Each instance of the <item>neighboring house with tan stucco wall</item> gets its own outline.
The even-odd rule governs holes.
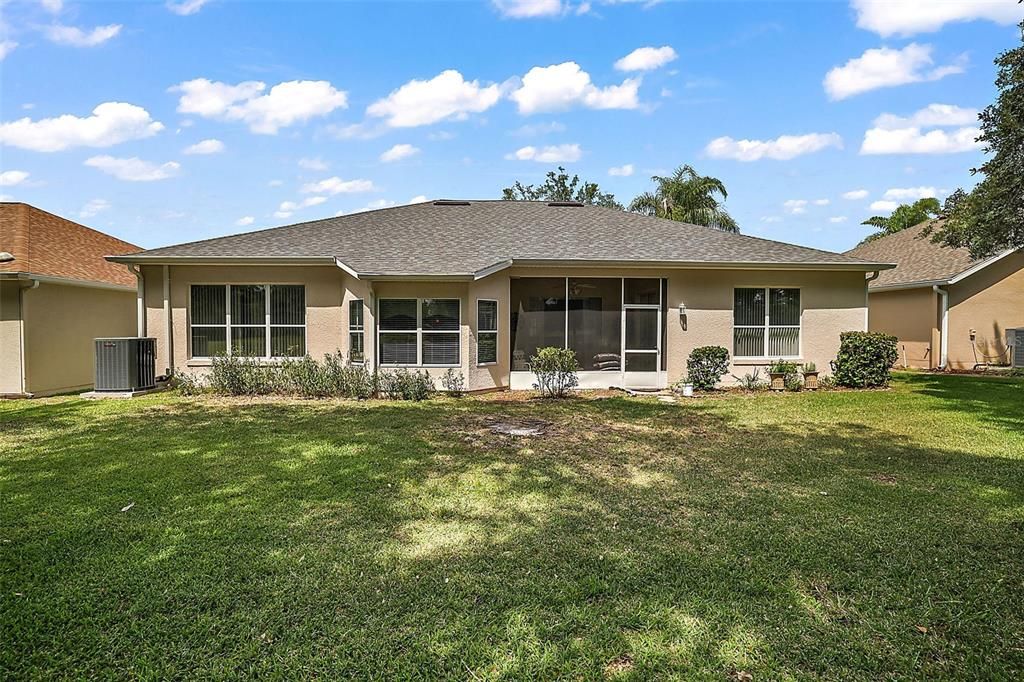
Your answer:
[[[137,333],[137,280],[125,267],[106,261],[103,256],[139,250],[134,245],[23,203],[0,202],[0,396],[47,395],[92,387],[94,379],[94,338],[106,336],[131,336]]]
[[[441,201],[366,212],[157,249],[109,259],[141,269],[147,335],[157,338],[157,373],[206,372],[215,356],[227,353],[255,355],[270,363],[281,357],[341,352],[351,362],[371,368],[419,367],[438,377],[450,368],[463,372],[470,390],[531,387],[528,359],[542,346],[563,346],[576,350],[582,387],[664,387],[684,375],[687,356],[698,345],[720,345],[730,349],[732,373],[742,374],[780,357],[827,367],[836,354],[841,331],[866,329],[866,275],[892,265],[615,210],[564,202]]]
[[[1009,351],[1006,341],[1006,329],[1024,327],[1024,250],[1010,249],[987,259],[973,259],[967,249],[954,249],[934,243],[927,234],[928,222],[866,243],[846,253],[857,258],[885,260],[899,264],[895,269],[883,272],[869,284],[869,329],[895,335],[899,340],[900,365],[922,368],[970,369],[979,365],[1003,365],[1009,363]]]

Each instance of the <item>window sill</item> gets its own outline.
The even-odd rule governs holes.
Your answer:
[[[499,365],[496,361],[495,362],[477,363],[476,367],[491,367]]]
[[[249,360],[256,359],[260,365],[277,365],[288,360],[298,360],[302,357],[294,357],[254,358],[247,356],[243,358]],[[191,358],[186,361],[186,367],[212,367],[214,360],[213,358]]]
[[[743,357],[739,358],[733,357],[732,364],[736,366],[759,366],[768,365],[780,359],[786,362],[791,362],[797,364],[803,363],[804,359],[800,357],[767,357],[757,358]]]

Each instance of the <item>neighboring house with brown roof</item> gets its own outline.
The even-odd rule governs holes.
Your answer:
[[[1009,364],[1006,329],[1024,327],[1024,250],[1011,249],[986,259],[973,259],[966,249],[954,249],[934,243],[926,232],[929,222],[871,241],[848,251],[847,255],[870,260],[879,259],[897,263],[897,268],[882,272],[869,285],[869,329],[895,335],[899,340],[900,364],[922,368],[968,369],[981,364]]]
[[[685,375],[687,355],[697,346],[720,345],[730,350],[732,372],[741,375],[780,357],[827,367],[837,352],[841,331],[866,329],[867,275],[893,266],[834,253],[615,210],[566,202],[459,201],[442,200],[366,212],[150,250],[109,260],[139,267],[143,276],[146,330],[157,339],[157,373],[204,373],[218,354],[246,354],[272,362],[281,357],[341,352],[348,361],[371,368],[422,368],[437,379],[449,369],[461,372],[470,390],[529,388],[534,380],[526,365],[540,346],[566,347],[576,351],[581,387],[664,387]]]
[[[105,261],[106,255],[140,250],[136,246],[23,203],[0,202],[0,396],[45,395],[87,388],[94,382],[94,337],[133,335],[137,332],[137,279],[123,266]]]

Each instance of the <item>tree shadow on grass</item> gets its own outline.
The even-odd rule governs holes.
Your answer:
[[[982,377],[966,375],[947,375],[932,373],[909,373],[902,379],[919,393],[941,399],[942,408],[951,412],[962,412],[974,415],[1003,428],[1018,432],[1024,432],[1024,378],[1012,377]]]
[[[721,676],[747,669],[759,677],[1004,676],[1020,668],[1022,540],[1024,461],[934,448],[851,421],[744,426],[720,400],[671,406],[635,399],[553,403],[434,402],[419,405],[154,401],[121,409],[63,402],[11,415],[1,436],[19,447],[0,458],[2,487],[0,581],[5,607],[0,623],[14,645],[0,655],[0,668],[11,674],[210,676],[252,675],[507,678]],[[549,421],[548,435],[523,440],[489,432],[487,418]]]

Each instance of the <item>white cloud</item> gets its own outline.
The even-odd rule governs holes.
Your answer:
[[[92,199],[85,204],[79,213],[79,217],[84,218],[90,218],[95,216],[99,213],[110,209],[111,205],[106,199]]]
[[[616,167],[612,167],[608,169],[608,175],[613,176],[626,177],[634,175],[634,164],[626,164]]]
[[[160,165],[134,157],[128,158],[118,158],[107,155],[103,155],[88,158],[83,164],[125,181],[142,182],[157,181],[175,176],[181,168],[179,163],[171,161]]]
[[[428,134],[427,138],[432,141],[447,141],[455,138],[457,136],[455,134],[448,131],[436,131]]]
[[[180,16],[186,16],[198,13],[203,6],[209,1],[207,0],[182,0],[179,2],[173,2],[169,0],[166,5],[171,12]]]
[[[884,199],[897,200],[914,200],[937,197],[938,193],[935,187],[925,186],[920,187],[902,188],[892,188],[887,190],[884,194]]]
[[[870,204],[870,209],[878,211],[891,211],[898,207],[899,201],[879,200]]]
[[[48,12],[52,14],[57,14],[61,12],[63,8],[63,0],[40,0],[41,6]]]
[[[418,195],[411,198],[408,203],[413,204],[427,202],[428,198],[424,195]]]
[[[392,147],[381,154],[379,158],[381,162],[393,162],[416,155],[422,150],[410,144],[397,144]]]
[[[619,85],[612,85],[601,88],[594,85],[589,74],[581,69],[577,63],[571,61],[545,67],[532,67],[522,79],[519,86],[509,96],[517,103],[519,114],[529,114],[545,111],[559,111],[575,106],[583,106],[594,109],[634,109],[639,106],[638,89],[641,82],[640,78],[628,78]]]
[[[203,140],[184,149],[182,153],[190,155],[206,155],[219,153],[224,151],[225,147],[224,143],[217,139],[212,138]]]
[[[831,69],[826,75],[823,84],[830,99],[841,100],[867,91],[911,83],[937,80],[964,71],[963,57],[955,63],[933,68],[932,46],[912,43],[901,49],[883,47],[866,50],[860,57],[849,60],[845,65]]]
[[[978,110],[943,104],[932,104],[906,117],[885,113],[876,118],[873,127],[866,131],[860,152],[862,154],[940,154],[972,151],[983,146],[976,141],[981,129],[966,124],[977,121]],[[940,127],[960,126],[953,130],[941,130]]]
[[[906,117],[902,117],[891,114],[884,113],[875,119],[874,125],[881,128],[894,129],[909,127],[924,127],[957,126],[969,125],[978,121],[978,110],[945,104],[931,104]]]
[[[329,164],[320,157],[313,158],[303,158],[299,159],[298,164],[300,168],[316,171],[324,171],[329,168]]]
[[[0,41],[0,61],[3,61],[10,53],[14,51],[18,45],[17,41],[9,40]]]
[[[349,180],[343,180],[336,176],[319,181],[306,184],[301,189],[301,193],[312,194],[324,194],[333,195],[345,193],[357,193],[374,191],[377,189],[374,185],[372,181],[363,179]]]
[[[375,210],[377,210],[390,207],[395,205],[395,201],[383,199],[378,199],[369,203],[365,206],[352,212],[353,213]]]
[[[842,194],[842,198],[849,200],[857,200],[866,198],[869,194],[868,190],[864,189],[859,189],[855,190],[848,191]]]
[[[321,196],[312,196],[304,199],[300,202],[288,201],[281,202],[278,209],[273,215],[278,218],[288,218],[297,210],[322,204],[327,201],[327,197]]]
[[[813,201],[813,204],[817,206],[825,206],[830,204],[830,200],[826,198],[822,198],[824,199],[818,199]]]
[[[76,146],[107,147],[126,141],[147,138],[164,129],[163,124],[152,120],[149,113],[141,107],[121,102],[107,102],[97,106],[89,117],[81,118],[68,114],[57,117],[34,121],[27,117],[10,122],[0,123],[0,143],[34,151],[49,152],[59,151]]]
[[[283,181],[278,179],[275,179],[268,182],[268,186],[273,187],[278,187],[284,185]]]
[[[762,216],[760,220],[765,223],[779,223],[783,221],[782,217],[778,216]]]
[[[244,216],[235,221],[235,226],[243,226],[241,227],[252,225],[255,221],[254,216]]]
[[[513,135],[523,137],[530,137],[563,132],[567,129],[565,125],[556,121],[552,121],[533,124],[526,124],[510,132]]]
[[[6,187],[18,185],[25,181],[29,177],[30,173],[25,171],[17,170],[10,170],[6,171],[0,172],[0,187]]]
[[[493,0],[493,5],[503,17],[517,19],[559,16],[567,10],[567,5],[563,5],[562,0]]]
[[[582,153],[578,144],[562,144],[541,147],[527,146],[505,156],[505,158],[511,160],[526,160],[547,163],[574,162],[580,159]]]
[[[312,118],[326,115],[339,108],[347,108],[347,92],[335,89],[328,81],[288,81],[277,84],[264,94],[266,83],[249,81],[233,85],[201,78],[183,82],[168,90],[181,93],[177,111],[220,120],[245,122],[252,133],[275,134],[282,128],[306,121]]]
[[[857,14],[857,26],[885,37],[896,35],[906,36],[924,32],[935,32],[947,23],[970,21],[982,19],[1005,25],[1016,23],[1024,16],[1020,7],[1012,1],[1000,0],[852,0],[852,6]]]
[[[783,207],[786,212],[793,214],[801,214],[806,213],[806,208],[809,201],[802,199],[792,199],[784,202]]]
[[[384,119],[389,127],[413,127],[432,124],[444,120],[464,120],[472,113],[480,113],[494,106],[501,98],[501,88],[495,84],[482,87],[478,81],[465,81],[460,71],[446,70],[429,80],[412,80],[393,91],[386,97],[371,104],[366,111],[368,116]]]
[[[835,216],[829,218],[829,222],[835,224],[846,222],[848,220],[847,216]]]
[[[89,31],[84,31],[78,27],[59,25],[48,26],[43,30],[46,36],[52,43],[76,47],[94,47],[102,44],[118,35],[122,27],[119,23],[103,26],[99,26]]]
[[[784,135],[772,140],[735,140],[730,137],[720,137],[713,140],[706,146],[705,151],[711,158],[730,159],[747,162],[768,158],[779,160],[787,160],[795,157],[820,151],[829,147],[843,148],[842,139],[837,133],[812,133],[803,135]]]
[[[676,51],[671,46],[656,47],[640,47],[614,63],[614,68],[620,71],[644,71],[656,69],[678,58]]]

